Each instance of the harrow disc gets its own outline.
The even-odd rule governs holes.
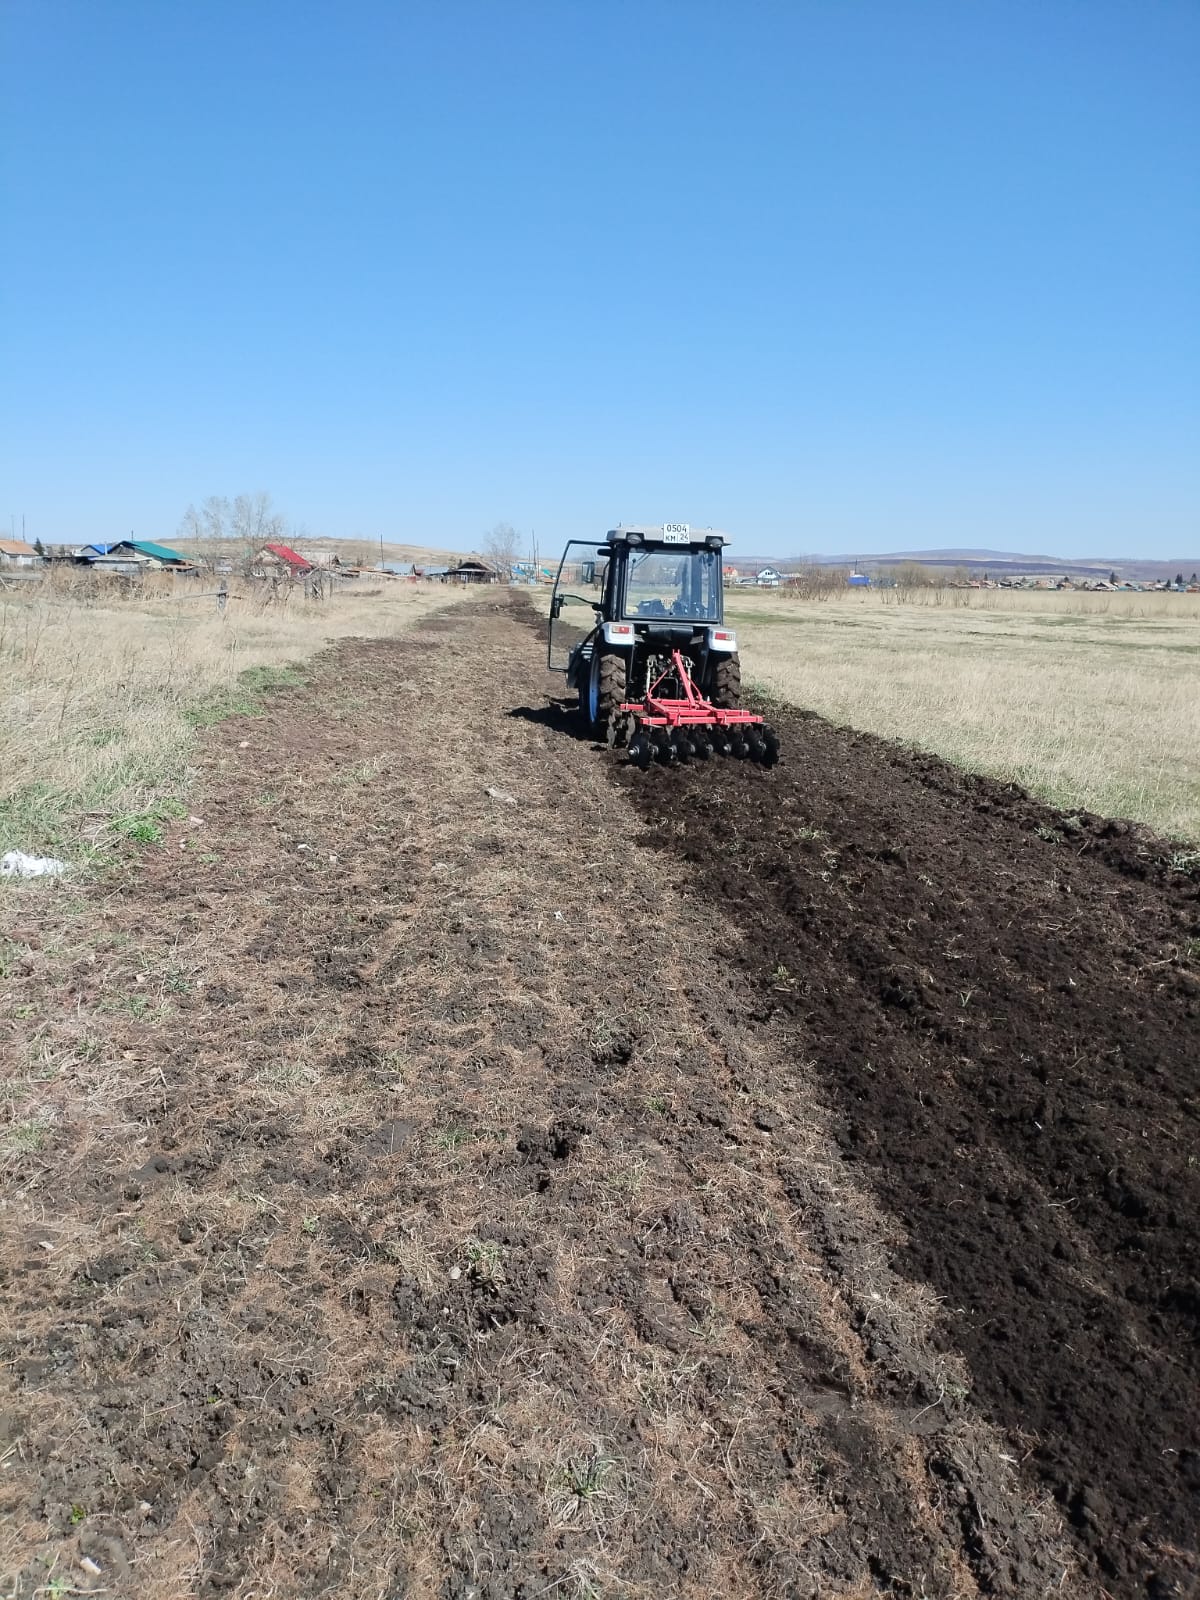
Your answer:
[[[649,737],[643,731],[638,731],[630,740],[627,748],[630,762],[643,771],[647,769],[654,759],[655,749]]]

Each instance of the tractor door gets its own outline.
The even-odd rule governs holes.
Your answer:
[[[548,640],[548,666],[551,671],[566,672],[570,650],[587,637],[597,625],[600,613],[595,607],[602,607],[610,551],[607,545],[591,541],[571,541],[565,549],[555,581],[550,604]]]

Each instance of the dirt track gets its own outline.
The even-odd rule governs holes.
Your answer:
[[[530,619],[515,599],[427,623],[406,641],[343,644],[268,714],[213,730],[188,822],[98,895],[27,902],[2,1023],[56,1122],[48,1142],[11,1163],[4,1290],[11,1401],[3,1508],[22,1596],[62,1576],[108,1595],[599,1596],[1194,1594],[1197,1586],[1197,1077],[1200,1049],[1198,885],[1110,826],[1060,820],[1025,799],[795,713],[778,715],[786,762],[770,774],[738,765],[636,776],[582,739],[553,704]]]

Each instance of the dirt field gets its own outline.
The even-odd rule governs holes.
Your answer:
[[[0,1046],[10,1064],[3,1241],[3,1593],[21,1595],[438,1597],[1154,1596],[1196,1594],[1200,1403],[1197,1112],[1200,1059],[1200,882],[1122,826],[1050,813],[1020,794],[794,712],[778,714],[785,759],[772,773],[732,763],[638,775],[576,734],[542,667],[541,625],[519,596],[425,621],[404,639],[339,642],[261,718],[232,717],[207,732],[190,814],[97,887],[5,894]]]

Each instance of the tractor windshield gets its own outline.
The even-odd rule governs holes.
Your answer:
[[[720,621],[721,577],[718,551],[708,549],[631,551],[626,569],[621,614],[627,618],[677,618],[692,621]]]

